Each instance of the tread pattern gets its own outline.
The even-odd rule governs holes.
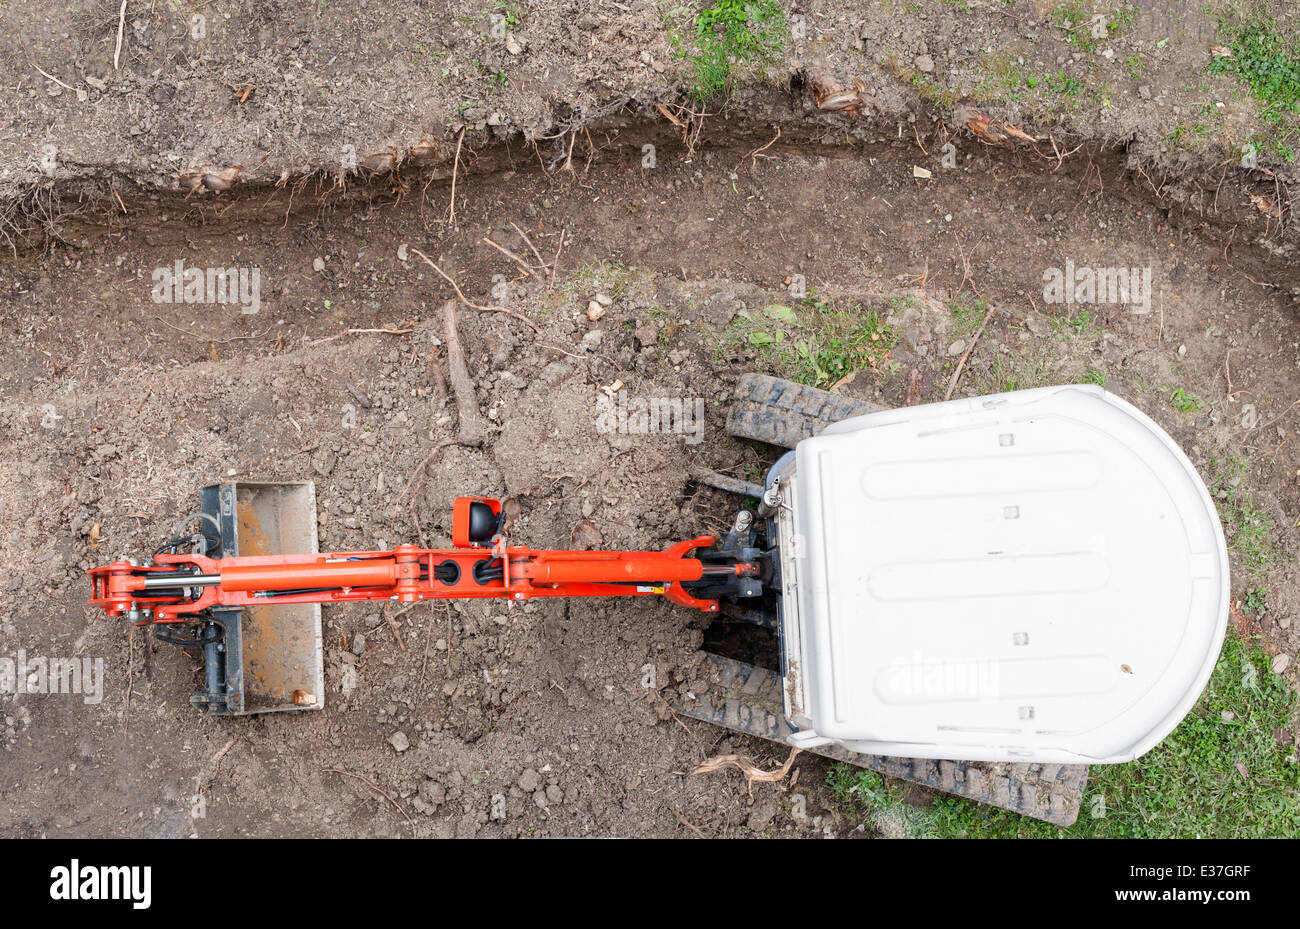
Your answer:
[[[918,759],[858,754],[833,745],[811,749],[814,753],[945,792],[1066,827],[1076,821],[1088,772],[1087,765],[996,763]],[[709,658],[719,669],[718,681],[708,693],[700,695],[693,704],[675,707],[680,714],[736,731],[781,743],[792,732],[783,714],[780,674],[710,653]]]
[[[729,435],[793,449],[802,440],[816,434],[832,423],[855,416],[882,411],[884,407],[787,380],[759,374],[745,374],[737,382],[734,402],[729,412],[726,427]]]

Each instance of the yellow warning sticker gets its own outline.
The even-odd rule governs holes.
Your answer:
[[[664,594],[667,588],[663,586],[651,586],[637,585],[637,593]]]

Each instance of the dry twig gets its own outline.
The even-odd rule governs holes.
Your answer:
[[[994,312],[994,307],[990,306],[979,328],[973,336],[970,344],[963,354],[956,368],[948,386],[944,399],[949,400],[952,396],[969,357],[973,351],[979,339],[989,322]]]

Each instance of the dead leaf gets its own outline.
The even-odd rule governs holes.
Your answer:
[[[1230,48],[1216,45],[1211,47],[1212,56],[1216,58],[1229,58],[1233,57],[1233,53]]]
[[[1249,780],[1249,770],[1246,764],[1240,761],[1235,761],[1234,766],[1243,779]]]
[[[1262,213],[1273,218],[1279,218],[1281,215],[1281,211],[1274,203],[1272,199],[1261,195],[1253,194],[1247,194],[1253,205]]]

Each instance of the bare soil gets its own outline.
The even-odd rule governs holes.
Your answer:
[[[693,765],[730,750],[776,768],[779,748],[677,718],[666,708],[706,684],[703,615],[649,600],[326,608],[327,707],[321,712],[210,720],[189,707],[196,662],[87,606],[86,568],[154,550],[213,480],[314,480],[322,546],[332,550],[449,543],[451,499],[460,493],[511,496],[521,505],[512,538],[535,547],[569,547],[574,526],[588,519],[610,547],[654,547],[727,527],[737,502],[688,478],[691,463],[753,478],[777,451],[729,439],[722,428],[734,378],[751,369],[789,373],[790,360],[752,333],[775,330],[765,307],[793,303],[787,281],[802,274],[810,289],[846,314],[878,313],[900,342],[837,389],[889,405],[942,399],[980,320],[951,305],[993,309],[961,372],[954,396],[1103,377],[1180,442],[1232,512],[1237,595],[1267,589],[1268,610],[1256,623],[1271,650],[1295,656],[1300,465],[1288,450],[1300,389],[1297,281],[1285,179],[1224,165],[1211,153],[1160,151],[1162,111],[1150,109],[1136,91],[1109,117],[1036,125],[1034,114],[987,109],[1041,139],[983,143],[957,105],[923,98],[874,42],[912,59],[951,48],[951,74],[996,34],[1054,62],[1063,49],[1049,31],[985,8],[956,21],[942,3],[896,23],[882,8],[803,12],[820,24],[815,40],[794,46],[767,81],[739,86],[730,106],[703,119],[680,96],[683,69],[656,3],[525,4],[519,53],[485,44],[486,6],[232,3],[195,46],[167,8],[130,5],[125,31],[127,67],[113,73],[117,3],[0,6],[0,35],[21,21],[40,67],[71,84],[78,68],[107,82],[51,97],[49,81],[34,71],[20,79],[26,104],[0,116],[10,165],[0,189],[31,223],[0,262],[0,654],[103,657],[107,683],[102,704],[67,695],[1,695],[0,831],[8,835],[854,835],[824,787],[823,763],[801,757],[785,785],[754,784],[736,772],[690,776]],[[491,439],[483,449],[446,448],[407,503],[406,489],[417,464],[457,427],[454,403],[436,371],[444,364],[438,306],[453,294],[414,249],[434,259],[478,303],[503,303],[540,332],[505,314],[461,312],[462,335]],[[596,392],[621,380],[632,395],[704,397],[705,441],[599,433]],[[1048,306],[1042,300],[1044,268],[1075,266],[1151,266],[1152,311]],[[261,307],[161,304],[151,298],[153,269],[186,266],[260,269]],[[861,114],[819,112],[814,84],[849,86],[857,72],[874,100]],[[360,157],[397,146],[405,166],[338,177],[334,149],[351,143]],[[245,167],[225,192],[176,190],[177,174],[198,164]],[[49,179],[19,149],[44,137],[85,150]],[[1176,53],[1150,107],[1182,93]],[[483,238],[558,269],[527,274]],[[422,165],[406,153],[426,132],[437,149]],[[19,52],[1,66],[11,87],[25,65]],[[613,299],[599,321],[588,321],[588,300]],[[938,155],[951,140],[960,154],[945,170]],[[471,61],[509,81],[483,84]],[[493,797],[504,796],[506,815],[492,819]]]

